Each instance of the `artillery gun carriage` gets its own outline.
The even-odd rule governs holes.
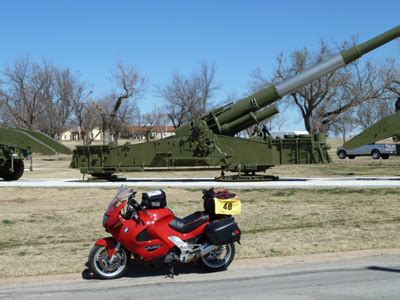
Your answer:
[[[260,177],[254,177],[256,172],[264,171],[275,165],[286,164],[318,164],[331,162],[328,152],[329,147],[326,143],[326,137],[320,134],[300,135],[289,135],[282,138],[273,138],[265,131],[250,138],[235,137],[236,134],[273,116],[278,110],[273,103],[308,84],[353,62],[363,55],[400,36],[400,25],[361,44],[348,49],[313,67],[287,80],[269,86],[239,101],[212,110],[205,115],[177,129],[175,136],[139,144],[78,146],[74,151],[70,167],[80,169],[81,173],[88,174],[98,178],[113,179],[116,172],[120,172],[176,170],[178,168],[194,169],[216,167],[222,168],[222,179],[228,180],[241,179],[256,179]],[[236,177],[225,176],[225,170],[237,172],[241,175]]]
[[[34,153],[39,153],[47,155],[52,155],[58,153],[69,154],[73,153],[69,148],[59,143],[50,137],[40,132],[32,130],[19,128],[12,128],[0,127],[0,177],[7,181],[17,180],[24,174],[24,159]]]

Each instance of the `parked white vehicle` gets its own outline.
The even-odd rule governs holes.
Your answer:
[[[397,144],[376,144],[372,143],[374,144],[370,144],[350,150],[343,147],[337,147],[337,154],[340,159],[345,159],[347,156],[349,159],[353,159],[357,156],[372,156],[373,159],[377,159],[381,158],[384,159],[388,159],[390,155],[397,155]]]

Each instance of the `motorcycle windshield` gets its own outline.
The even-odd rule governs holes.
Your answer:
[[[113,199],[109,204],[108,207],[108,211],[110,212],[114,210],[117,207],[124,201],[127,201],[129,197],[133,192],[133,190],[127,186],[123,185],[121,185]]]

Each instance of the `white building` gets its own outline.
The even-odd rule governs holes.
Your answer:
[[[77,141],[81,140],[81,136],[79,136],[83,133],[77,128],[75,129],[69,129],[62,133],[61,140],[64,141]],[[102,135],[99,128],[93,128],[89,133],[89,138],[94,140],[95,141],[102,141]]]

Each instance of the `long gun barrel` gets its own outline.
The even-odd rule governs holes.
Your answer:
[[[244,129],[250,126],[258,123],[269,117],[275,113],[276,108],[260,110],[263,108],[306,85],[334,71],[351,63],[367,53],[399,37],[400,37],[400,26],[396,27],[361,44],[350,48],[311,68],[291,78],[274,85],[271,85],[235,103],[221,109],[212,111],[210,114],[202,118],[207,124],[212,131],[218,134],[230,135],[232,136]]]

